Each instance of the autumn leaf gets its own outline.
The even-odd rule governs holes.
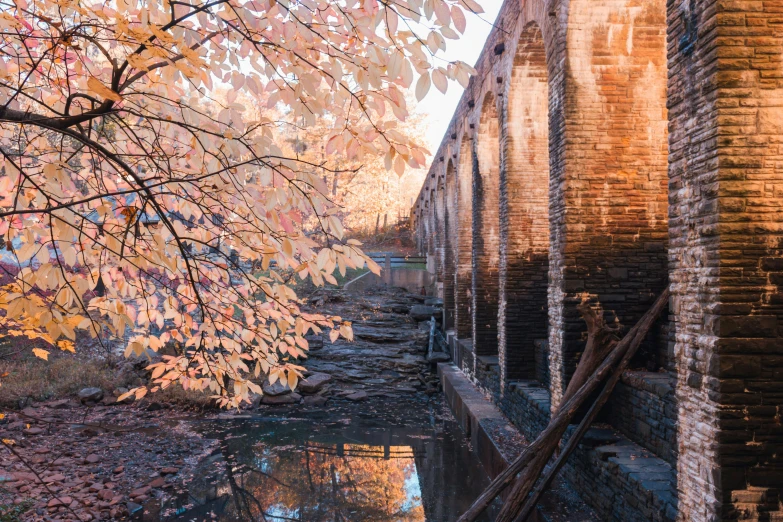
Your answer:
[[[466,31],[465,11],[481,11],[475,0],[434,0],[408,2],[405,8],[378,0],[282,3],[253,0],[240,9],[183,2],[172,11],[124,0],[114,4],[42,1],[36,7],[3,14],[0,96],[19,104],[4,112],[0,146],[14,151],[0,164],[0,233],[17,272],[7,274],[0,288],[0,315],[7,332],[73,353],[87,337],[122,347],[126,356],[165,353],[152,369],[154,383],[134,389],[120,399],[139,398],[171,385],[204,391],[226,407],[236,407],[258,389],[251,379],[297,383],[301,372],[296,365],[306,358],[305,331],[328,332],[330,340],[353,339],[351,327],[336,316],[306,314],[296,284],[305,279],[317,286],[332,284],[365,266],[377,273],[380,269],[351,238],[404,220],[424,176],[428,155],[415,99],[424,100],[432,85],[444,92],[452,80],[466,86],[474,69],[461,62],[445,63],[440,55],[448,40]],[[34,355],[46,359],[50,352],[37,348]],[[56,11],[58,22],[43,22]]]
[[[416,96],[417,100],[422,101],[428,92],[431,84],[430,76],[428,72],[424,72],[420,77],[417,83],[416,88]]]
[[[44,360],[48,360],[48,357],[50,352],[46,350],[38,348],[33,348],[32,350],[35,356]]]
[[[122,97],[118,93],[105,86],[101,81],[94,77],[90,77],[87,82],[88,88],[95,94],[103,98],[117,102],[122,102]]]

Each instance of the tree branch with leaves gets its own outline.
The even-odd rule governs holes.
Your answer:
[[[416,93],[421,100],[432,83],[444,91],[450,78],[466,85],[473,68],[461,62],[443,63],[436,54],[465,29],[465,11],[481,12],[473,0],[215,0],[211,1],[141,0],[92,1],[0,0],[0,233],[6,242],[1,261],[13,280],[0,290],[0,325],[13,334],[40,339],[72,351],[79,330],[96,337],[105,332],[126,342],[126,356],[175,343],[180,349],[152,366],[152,390],[178,384],[190,389],[209,390],[226,406],[235,406],[261,390],[257,383],[261,374],[296,385],[308,347],[305,334],[329,330],[331,337],[352,337],[350,325],[341,318],[305,313],[285,272],[320,285],[333,280],[333,271],[365,266],[379,270],[355,241],[345,240],[336,205],[323,181],[326,164],[313,164],[285,151],[281,121],[306,127],[330,122],[322,149],[353,162],[377,156],[398,173],[425,165],[427,151],[395,127],[409,115],[405,94],[418,74]],[[138,399],[148,392],[147,386],[131,391]]]

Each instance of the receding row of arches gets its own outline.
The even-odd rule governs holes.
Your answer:
[[[459,131],[452,134],[449,157],[441,157],[436,182],[429,193],[429,227],[438,239],[423,238],[434,256],[445,309],[444,325],[462,339],[469,339],[475,357],[498,358],[501,387],[516,379],[546,378],[555,404],[562,395],[583,346],[583,325],[575,306],[584,298],[599,302],[623,324],[630,324],[642,314],[657,291],[666,285],[667,195],[665,8],[663,0],[648,2],[638,9],[629,9],[625,0],[617,0],[592,10],[581,2],[572,2],[570,16],[573,26],[564,38],[550,33],[548,47],[543,29],[537,21],[527,22],[516,35],[516,45],[496,50],[495,67],[484,71],[483,81]],[[664,348],[653,346],[647,350],[656,364],[667,364]],[[563,73],[557,44],[564,39],[569,67]],[[583,44],[588,40],[590,55],[584,55]],[[550,346],[544,354],[536,347]]]
[[[630,329],[667,285],[671,292],[670,310],[649,335],[633,367],[671,380],[677,399],[664,422],[674,426],[669,446],[678,470],[679,509],[684,520],[715,520],[732,511],[732,491],[780,485],[779,415],[761,421],[742,412],[746,404],[783,405],[779,391],[783,348],[783,272],[780,224],[783,171],[778,144],[783,138],[781,84],[767,64],[783,61],[783,37],[777,29],[777,10],[770,4],[688,0],[507,0],[434,162],[413,215],[420,249],[434,258],[445,307],[444,324],[467,354],[456,362],[500,400],[514,381],[535,380],[548,390],[553,410],[557,408],[584,346],[585,325],[576,307],[585,300],[604,309],[606,319]],[[723,435],[755,449],[754,457],[736,458],[742,451],[722,444]],[[496,359],[499,379],[482,381],[479,370]]]

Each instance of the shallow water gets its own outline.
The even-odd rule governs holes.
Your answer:
[[[219,440],[219,450],[199,465],[198,473],[186,491],[160,505],[155,502],[146,505],[142,520],[307,521],[406,521],[451,522],[466,509],[489,482],[487,475],[467,444],[463,434],[448,412],[431,404],[413,403],[408,405],[364,403],[360,405],[347,405],[324,412],[292,411],[288,416],[235,421],[212,421],[200,423],[197,428],[207,437]]]

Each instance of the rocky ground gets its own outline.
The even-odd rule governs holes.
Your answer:
[[[214,450],[216,442],[203,438],[181,421],[206,417],[202,414],[187,414],[164,403],[146,400],[136,404],[117,404],[114,393],[99,389],[85,389],[78,399],[67,399],[28,404],[22,411],[6,413],[0,421],[0,437],[5,443],[0,461],[0,520],[121,520],[140,510],[145,503],[180,490],[190,480],[195,464]],[[323,312],[340,315],[354,323],[355,341],[330,343],[326,336],[311,339],[311,357],[305,364],[310,374],[293,392],[280,385],[265,386],[265,394],[244,411],[206,414],[213,419],[273,411],[279,408],[327,409],[347,402],[437,393],[437,379],[427,358],[429,327],[423,322],[438,312],[437,303],[423,297],[392,290],[365,297],[347,296],[340,291],[323,291],[313,296],[310,306]]]
[[[320,337],[310,339],[310,357],[305,365],[310,373],[293,394],[284,385],[265,386],[261,406],[296,403],[301,402],[307,405],[322,405],[332,398],[359,401],[375,396],[392,398],[419,392],[433,394],[437,392],[437,377],[431,370],[430,362],[440,356],[427,358],[429,324],[424,322],[435,313],[439,313],[438,301],[400,291],[390,290],[363,297],[347,296],[341,292],[323,292],[312,300],[314,308],[352,320],[355,339],[352,343],[341,339],[332,344]]]
[[[60,400],[36,405],[6,416],[0,426],[0,436],[8,444],[2,451],[0,467],[0,504],[6,507],[3,520],[100,520],[123,519],[151,497],[174,487],[186,477],[188,471],[211,447],[213,442],[181,429],[171,418],[171,411],[164,407],[156,411],[146,411],[137,405],[85,405],[71,400]]]

